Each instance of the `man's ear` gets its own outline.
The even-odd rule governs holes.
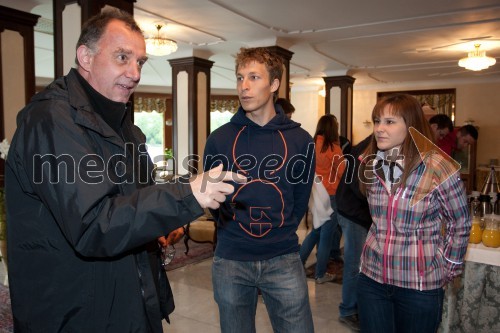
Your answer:
[[[81,45],[77,48],[76,55],[79,66],[83,69],[88,72],[92,63],[93,57],[91,50],[87,46],[83,45]]]
[[[278,90],[280,83],[279,79],[274,79],[272,83],[271,84],[271,92],[274,92]]]

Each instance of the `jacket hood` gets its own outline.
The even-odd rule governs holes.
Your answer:
[[[276,114],[268,123],[263,126],[261,126],[255,123],[246,116],[246,111],[240,106],[236,114],[231,118],[230,122],[237,125],[242,126],[249,126],[262,129],[263,130],[284,130],[293,128],[300,127],[301,124],[294,121],[289,118],[285,115],[281,105],[276,104],[274,105]]]

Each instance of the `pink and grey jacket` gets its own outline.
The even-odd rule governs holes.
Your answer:
[[[438,153],[431,153],[424,156],[424,161],[417,165],[409,176],[405,184],[391,190],[385,180],[384,171],[388,166],[373,169],[375,175],[373,183],[367,186],[367,196],[373,221],[366,240],[362,254],[360,272],[378,282],[416,290],[429,290],[439,288],[461,273],[463,261],[467,248],[471,223],[464,186],[457,171],[446,179],[446,173],[451,174],[451,164]],[[413,206],[411,199],[424,192],[423,198]]]

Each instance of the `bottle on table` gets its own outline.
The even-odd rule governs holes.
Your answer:
[[[482,234],[482,244],[488,247],[496,248],[500,246],[500,233],[499,222],[500,222],[495,214],[489,214],[485,216],[485,228]]]
[[[472,218],[472,225],[470,233],[469,243],[477,244],[482,241],[482,233],[483,231],[481,225],[481,204],[479,198],[480,193],[477,191],[472,191],[472,200],[470,206],[470,214]]]

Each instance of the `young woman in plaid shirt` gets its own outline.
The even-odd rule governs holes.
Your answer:
[[[445,285],[461,272],[468,241],[471,222],[467,206],[465,188],[451,160],[431,144],[432,134],[419,102],[410,95],[398,94],[380,99],[372,111],[372,119],[374,123],[373,138],[363,155],[360,170],[361,189],[367,196],[373,221],[362,252],[360,274],[358,281],[358,306],[361,332],[436,332],[440,323]]]

